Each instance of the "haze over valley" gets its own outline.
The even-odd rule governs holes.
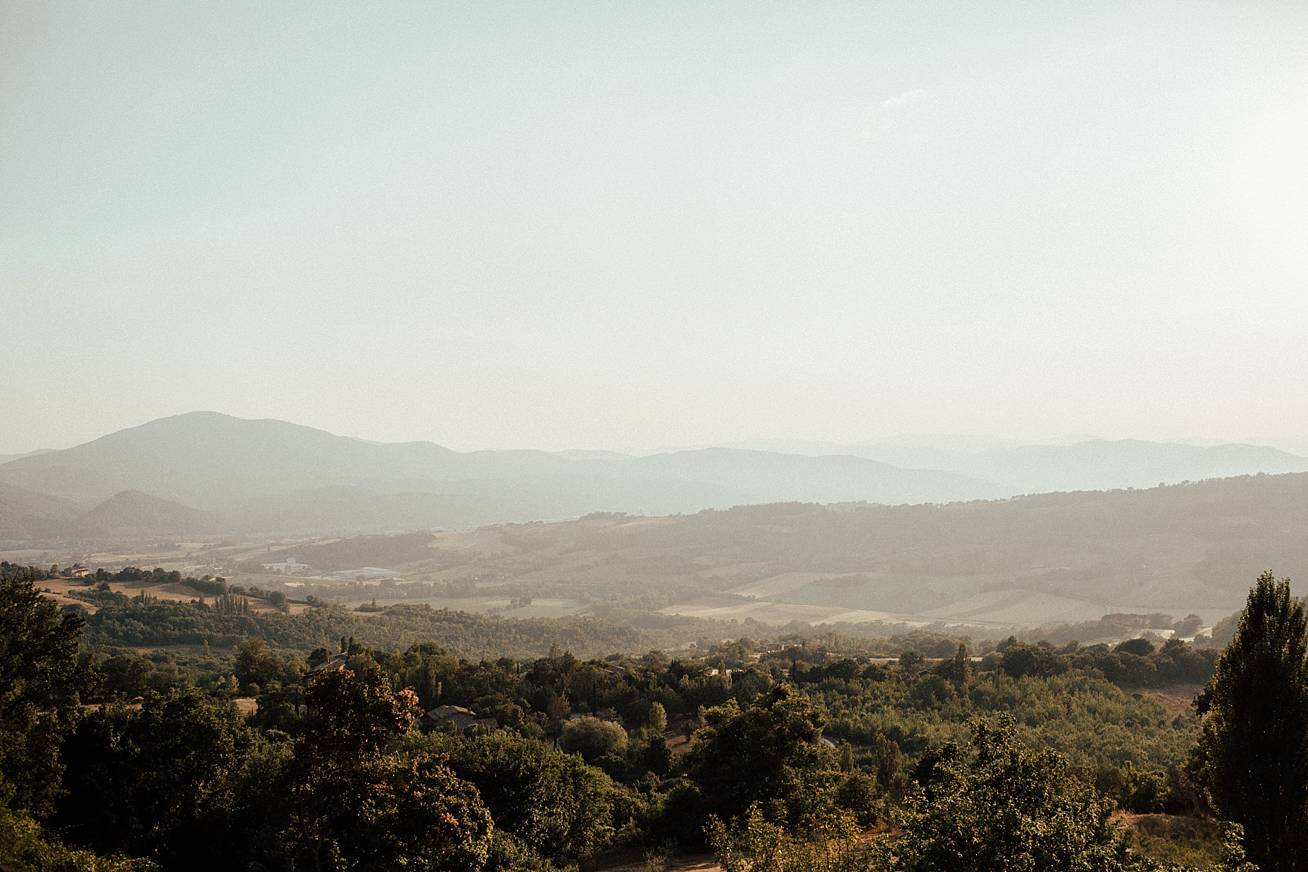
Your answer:
[[[345,602],[421,603],[476,612],[504,610],[514,599],[531,599],[519,616],[597,614],[614,608],[780,626],[793,624],[966,625],[981,634],[1096,620],[1109,613],[1199,614],[1208,626],[1239,605],[1244,580],[1270,559],[1290,571],[1308,564],[1308,459],[1266,446],[1090,440],[1062,444],[941,446],[941,440],[853,445],[830,453],[788,443],[783,451],[729,445],[633,455],[609,451],[453,451],[431,443],[384,444],[344,437],[290,423],[197,412],[150,422],[67,449],[35,453],[0,464],[0,541],[9,552],[68,562],[127,548],[169,567],[214,564],[215,573],[280,586],[261,565],[302,561],[285,591]],[[330,542],[369,543],[357,566],[381,566],[386,586],[343,587],[351,562],[314,560],[314,550]],[[430,535],[415,552],[410,532]],[[261,541],[267,559],[247,555]]]

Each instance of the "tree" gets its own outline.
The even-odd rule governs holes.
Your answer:
[[[472,872],[483,868],[488,857],[493,827],[490,814],[473,785],[461,779],[434,758],[420,754],[409,758],[389,754],[370,754],[350,766],[328,766],[316,772],[311,782],[301,786],[297,799],[304,801],[314,814],[300,821],[303,845],[311,850],[311,869],[377,871],[401,868],[431,872]]]
[[[282,661],[272,654],[264,640],[258,637],[249,637],[241,642],[237,649],[233,664],[233,669],[241,688],[256,686],[260,689],[266,689],[272,682],[280,680],[283,670]]]
[[[139,712],[112,706],[86,716],[64,746],[68,770],[56,821],[69,836],[104,853],[123,852],[196,868],[223,868],[235,865],[227,851],[242,840],[225,823],[239,806],[237,784],[250,749],[258,739],[229,701],[208,698],[195,689],[148,694]],[[277,775],[266,771],[260,774],[266,779]]]
[[[410,689],[394,691],[377,663],[366,655],[356,655],[341,667],[317,673],[310,677],[306,692],[306,701],[311,711],[310,731],[306,741],[312,753],[320,757],[343,756],[347,758],[379,751],[388,742],[409,731],[420,712],[416,694]]]
[[[497,828],[508,831],[546,858],[563,863],[592,856],[609,845],[615,831],[615,799],[621,792],[605,773],[543,743],[499,731],[482,736],[458,738],[434,734],[424,737],[422,747],[446,756],[448,766],[460,777],[474,784],[491,812]]]
[[[1271,572],[1265,572],[1250,592],[1233,639],[1218,659],[1215,673],[1197,704],[1204,716],[1201,735],[1191,765],[1217,814],[1243,825],[1246,852],[1266,872],[1293,872],[1308,869],[1308,617],[1303,603],[1292,598],[1288,579],[1277,581]]]
[[[1047,677],[1065,672],[1068,667],[1064,660],[1052,651],[1040,646],[1014,644],[1005,648],[1002,653],[999,668],[1006,674],[1014,678],[1020,678],[1028,676]]]
[[[356,654],[340,667],[316,673],[310,679],[305,698],[312,712],[309,728],[296,745],[288,779],[291,810],[285,838],[294,854],[310,869],[357,872],[403,868],[433,872],[461,872],[481,869],[487,861],[493,824],[475,786],[457,777],[437,758],[424,754],[403,755],[392,752],[398,739],[410,730],[418,713],[417,697],[411,689],[393,690],[378,664],[366,654]]]
[[[638,760],[639,771],[649,771],[661,776],[666,775],[672,770],[672,755],[665,738],[661,733],[649,733],[645,746],[640,749]]]
[[[647,719],[649,728],[655,732],[662,733],[667,729],[668,722],[666,708],[661,702],[654,701],[650,703]]]
[[[609,754],[621,754],[625,752],[628,744],[628,735],[620,724],[588,716],[569,721],[564,724],[559,743],[560,748],[566,752],[579,754],[588,763],[594,763]]]
[[[940,668],[941,674],[951,681],[958,687],[966,686],[970,672],[970,663],[967,649],[965,643],[959,643],[952,659],[942,664]]]
[[[1066,762],[1054,752],[1030,752],[1017,741],[1010,722],[994,726],[978,721],[973,727],[973,741],[969,750],[950,746],[934,758],[925,787],[911,803],[903,838],[895,843],[896,868],[909,872],[989,872],[993,870],[1077,870],[1081,872],[1120,872],[1144,868],[1129,854],[1122,836],[1108,820],[1113,804],[1070,775]]]
[[[58,757],[59,742],[71,728],[78,710],[78,648],[83,619],[73,613],[61,613],[57,605],[42,596],[33,584],[35,573],[5,564],[0,574],[0,778],[11,786],[10,807],[28,809],[38,817],[48,812],[59,785],[61,769]]]
[[[838,816],[824,818],[807,837],[798,838],[781,826],[768,820],[757,803],[750,806],[745,815],[728,826],[718,816],[711,817],[706,827],[707,840],[724,872],[867,872],[886,868],[887,855],[880,845],[864,843],[859,840],[859,827],[851,818]]]
[[[1144,638],[1132,638],[1124,641],[1117,646],[1116,651],[1120,653],[1124,653],[1144,657],[1154,653],[1155,647],[1152,642]]]
[[[1031,752],[1016,739],[1011,722],[1001,721],[997,726],[975,721],[970,747],[946,746],[936,753],[902,819],[902,835],[860,838],[861,827],[850,815],[838,812],[820,815],[808,833],[798,836],[768,818],[758,803],[729,825],[712,816],[706,829],[709,842],[725,872],[1056,872],[1196,872],[1188,867],[1160,864],[1135,855],[1127,846],[1125,836],[1109,820],[1112,803],[1072,776],[1065,761],[1056,752]],[[1220,872],[1254,872],[1236,841],[1237,826],[1224,837]]]
[[[906,650],[899,656],[899,665],[903,671],[910,674],[920,669],[924,661],[923,656],[916,651],[910,650]]]
[[[754,802],[765,803],[764,812],[772,821],[794,829],[806,826],[817,816],[835,805],[835,788],[841,777],[834,752],[820,742],[826,715],[807,697],[786,683],[758,695],[744,710],[733,700],[705,712],[705,725],[699,732],[696,745],[686,759],[687,773],[700,785],[706,812],[725,818],[741,817]]]

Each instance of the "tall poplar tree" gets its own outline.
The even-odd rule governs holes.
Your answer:
[[[1193,766],[1218,815],[1243,825],[1247,856],[1265,872],[1301,872],[1308,869],[1308,616],[1303,603],[1292,598],[1288,579],[1277,581],[1270,571],[1263,574],[1251,590],[1235,636],[1219,658],[1214,675],[1198,703],[1204,718],[1201,737],[1194,753]]]

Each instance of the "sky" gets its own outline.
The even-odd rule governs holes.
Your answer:
[[[849,442],[902,432],[1216,439],[1308,434],[1308,3],[1120,3],[498,3],[0,3],[0,332],[1,453],[70,445],[155,418],[197,409],[284,419],[375,440],[429,439],[456,448],[686,446],[764,437]]]

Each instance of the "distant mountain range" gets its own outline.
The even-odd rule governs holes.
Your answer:
[[[1136,440],[1087,440],[1066,444],[1031,444],[956,437],[948,439],[892,440],[841,445],[798,442],[741,443],[742,447],[774,445],[776,450],[805,455],[838,453],[865,458],[907,469],[929,469],[946,471],[990,483],[1006,495],[1145,487],[1258,473],[1272,474],[1308,471],[1308,458],[1272,447],[1237,443],[1212,446]]]
[[[24,457],[38,455],[43,453],[47,453],[50,449],[42,449],[33,451],[15,454],[0,454],[0,466],[14,460],[20,459]]]
[[[636,456],[594,451],[455,451],[429,442],[375,443],[276,420],[246,420],[208,411],[155,420],[66,450],[38,452],[0,463],[0,538],[15,541],[61,535],[178,535],[191,532],[332,533],[428,528],[462,528],[492,523],[564,519],[598,511],[661,515],[773,502],[941,503],[1005,497],[1028,492],[1146,486],[1251,473],[1308,471],[1308,458],[1250,444],[1204,447],[1170,443],[1089,441],[1070,445],[901,445],[873,442],[824,453],[804,451],[802,444],[786,443],[783,451],[741,447],[714,447]]]
[[[434,527],[465,527],[497,522],[568,518],[598,510],[666,514],[781,500],[904,502],[942,502],[999,496],[994,486],[955,473],[900,469],[885,463],[849,456],[820,457],[719,448],[636,457],[600,452],[484,451],[458,452],[427,442],[380,444],[275,420],[245,420],[207,411],[156,420],[72,448],[28,456],[0,465],[0,483],[88,508],[129,490],[202,511],[207,526],[275,532],[325,532]]]
[[[0,542],[24,543],[71,537],[97,539],[148,538],[217,532],[226,526],[222,520],[183,505],[136,491],[123,491],[86,508],[71,500],[39,493],[0,482]]]

